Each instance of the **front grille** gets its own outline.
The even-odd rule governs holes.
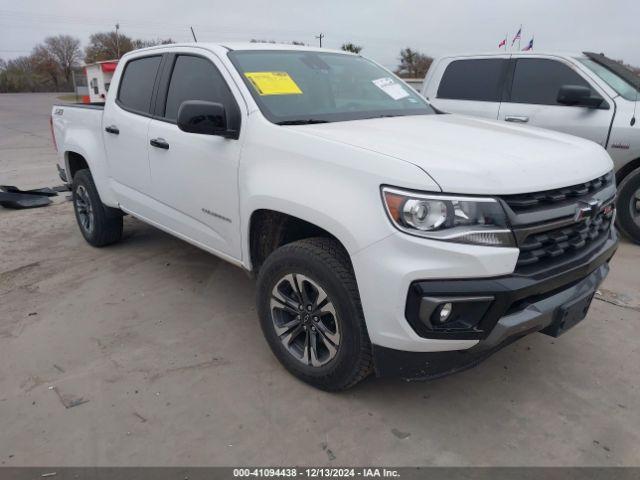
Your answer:
[[[558,263],[566,257],[579,254],[583,251],[588,251],[604,242],[608,235],[611,227],[614,211],[611,204],[601,209],[599,213],[592,219],[588,219],[559,228],[532,234],[525,238],[519,247],[520,253],[517,263],[516,270],[528,267],[534,264],[541,267],[550,263]]]
[[[533,209],[555,204],[566,201],[574,201],[583,197],[594,193],[611,184],[613,180],[613,173],[610,172],[602,176],[588,182],[568,187],[539,192],[502,196],[503,199],[515,213],[518,213]]]

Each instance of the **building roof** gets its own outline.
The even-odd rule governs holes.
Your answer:
[[[92,66],[97,65],[113,63],[117,64],[119,60],[118,59],[114,59],[112,60],[108,60],[98,61],[90,63],[85,64],[84,67]]]

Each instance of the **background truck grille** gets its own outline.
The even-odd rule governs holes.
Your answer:
[[[565,201],[573,201],[580,198],[598,191],[612,183],[614,174],[610,172],[602,176],[588,182],[568,187],[545,191],[532,193],[502,196],[502,198],[514,212],[519,213],[531,209],[540,208],[549,205]]]
[[[613,217],[614,210],[610,204],[603,208],[594,218],[581,221],[567,226],[529,235],[519,247],[520,253],[517,263],[516,270],[533,265],[540,266],[547,263],[559,263],[566,257],[589,251],[601,245],[608,236]]]

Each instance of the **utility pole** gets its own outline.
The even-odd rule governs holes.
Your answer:
[[[118,59],[120,58],[119,39],[118,31],[120,26],[117,22],[115,26],[116,42],[117,57]]]
[[[326,36],[322,33],[318,34],[320,35],[315,36],[316,39],[319,39],[319,45],[321,49],[322,47],[322,39]]]

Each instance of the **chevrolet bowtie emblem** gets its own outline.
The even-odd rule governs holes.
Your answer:
[[[591,220],[596,217],[600,210],[602,203],[600,200],[593,199],[588,202],[580,202],[580,205],[577,206],[576,211],[574,218],[574,221],[577,222],[587,219]]]

